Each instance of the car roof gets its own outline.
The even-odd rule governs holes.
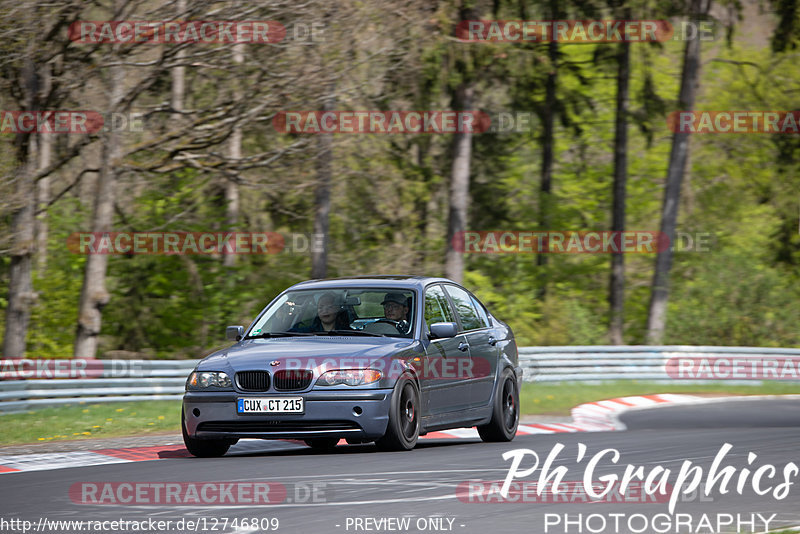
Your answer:
[[[331,288],[354,287],[365,287],[376,286],[384,288],[414,288],[421,289],[431,283],[440,282],[455,283],[450,280],[445,278],[407,275],[366,275],[364,276],[356,276],[326,279],[312,280],[305,281],[294,285],[288,289],[316,289]]]

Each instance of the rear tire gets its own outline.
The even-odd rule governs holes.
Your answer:
[[[391,400],[389,414],[389,419],[386,433],[375,442],[380,450],[395,451],[410,450],[414,448],[418,439],[420,427],[419,401],[420,397],[419,392],[414,382],[407,376],[403,376],[398,381],[394,389]]]
[[[340,439],[336,438],[315,438],[313,439],[308,439],[304,440],[305,444],[313,449],[321,451],[328,451],[333,450],[337,445]]]
[[[224,455],[233,443],[239,440],[215,439],[197,439],[189,436],[185,425],[185,417],[182,410],[181,417],[181,422],[183,439],[187,450],[194,456],[203,458],[220,457]]]
[[[513,374],[509,369],[505,369],[498,381],[494,396],[492,418],[488,424],[477,427],[481,439],[486,442],[508,442],[514,439],[519,422],[519,393],[516,380]]]

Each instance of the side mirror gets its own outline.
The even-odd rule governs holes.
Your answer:
[[[227,326],[226,328],[225,335],[227,340],[237,341],[241,340],[244,335],[244,326]]]
[[[430,338],[432,339],[451,338],[457,336],[457,325],[453,322],[440,322],[438,323],[434,323],[430,325]]]

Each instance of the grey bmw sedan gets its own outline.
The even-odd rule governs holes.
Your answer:
[[[512,329],[496,317],[469,291],[447,279],[409,276],[374,276],[308,281],[293,285],[275,298],[248,327],[228,326],[226,336],[236,344],[205,357],[187,378],[182,410],[183,439],[189,452],[200,457],[222,456],[239,438],[298,439],[317,449],[334,448],[343,438],[348,443],[374,442],[383,450],[412,450],[421,434],[444,429],[476,427],[483,441],[511,441],[519,423],[519,390],[523,379]]]

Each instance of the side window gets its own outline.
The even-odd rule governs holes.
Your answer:
[[[443,322],[456,322],[445,294],[441,286],[436,285],[427,289],[425,295],[425,318],[428,328],[432,323]]]
[[[472,330],[482,328],[486,326],[481,319],[476,310],[469,293],[459,287],[448,285],[447,292],[450,296],[455,306],[457,314],[459,315],[464,330]]]

